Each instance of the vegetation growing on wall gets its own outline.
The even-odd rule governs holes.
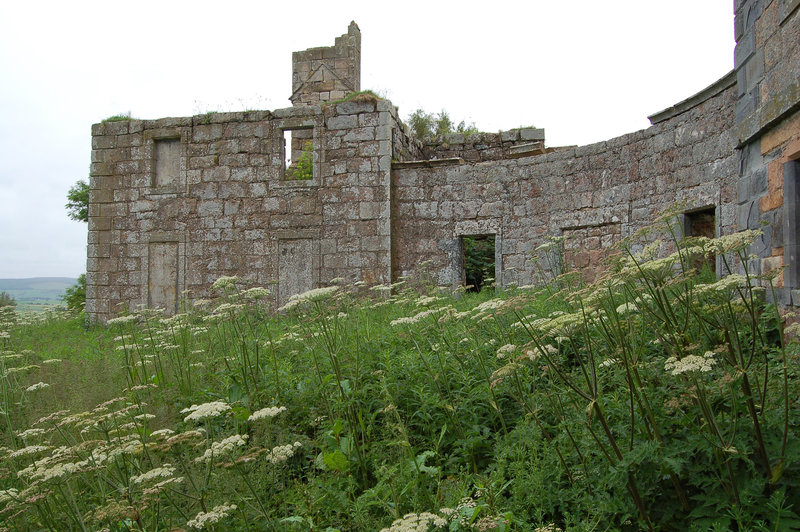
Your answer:
[[[467,123],[463,120],[456,125],[444,109],[437,114],[429,113],[421,109],[417,109],[406,118],[406,122],[414,135],[421,140],[443,139],[447,134],[454,133],[469,135],[480,133],[474,123]]]
[[[332,285],[295,296],[276,316],[265,311],[268,292],[227,276],[214,283],[215,300],[197,302],[172,318],[147,309],[112,320],[108,329],[84,330],[76,319],[48,316],[34,323],[7,311],[0,320],[0,520],[14,530],[112,529],[323,530],[553,530],[792,530],[800,526],[798,407],[800,396],[798,325],[786,326],[777,309],[762,302],[771,278],[729,273],[736,261],[747,267],[746,250],[759,232],[748,231],[724,237],[626,243],[607,276],[586,287],[568,272],[548,286],[451,297],[432,288],[422,294],[397,286]],[[727,275],[705,278],[692,268],[697,258],[717,254]]]
[[[111,122],[124,121],[131,120],[131,113],[129,110],[128,112],[110,116],[102,120],[102,123]]]

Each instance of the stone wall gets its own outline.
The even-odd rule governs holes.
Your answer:
[[[177,307],[179,300],[208,296],[211,283],[220,276],[237,275],[260,285],[275,283],[271,303],[278,306],[292,294],[329,283],[334,278],[382,284],[416,272],[428,260],[439,284],[456,285],[463,281],[463,235],[495,235],[496,278],[500,284],[527,284],[537,279],[533,251],[553,236],[564,237],[567,259],[593,276],[612,245],[653,222],[660,212],[679,201],[684,203],[686,227],[722,234],[746,228],[762,228],[765,234],[753,245],[751,271],[758,273],[786,268],[777,278],[781,302],[800,304],[800,26],[800,0],[735,0],[735,71],[690,98],[650,117],[653,127],[586,147],[544,148],[544,130],[528,128],[472,136],[452,135],[427,145],[412,137],[391,103],[362,92],[341,103],[327,103],[360,88],[360,32],[354,22],[332,47],[311,49],[293,54],[293,109],[100,123],[93,126],[87,273],[87,314],[90,320],[105,320],[137,305]]]
[[[765,235],[751,249],[756,258],[750,263],[751,272],[764,273],[786,267],[776,280],[781,303],[800,305],[800,263],[798,259],[798,227],[800,223],[800,198],[797,185],[800,154],[800,18],[800,0],[736,0],[735,5],[735,66],[738,84],[736,111],[736,132],[740,153],[740,176],[737,200],[737,216],[740,227],[762,229]]]
[[[518,128],[496,133],[478,133],[466,135],[459,133],[453,133],[446,135],[444,139],[429,140],[424,143],[422,149],[423,159],[432,159],[461,158],[468,162],[490,161],[545,153],[545,138],[544,129],[534,128]]]
[[[538,270],[532,252],[552,236],[564,236],[569,260],[592,275],[608,249],[622,238],[653,222],[659,213],[677,202],[685,202],[687,211],[714,208],[717,234],[730,232],[736,229],[735,204],[737,165],[733,119],[736,92],[733,77],[728,76],[705,91],[689,105],[675,109],[651,128],[595,144],[524,157],[471,163],[458,159],[394,163],[392,172],[394,277],[411,274],[423,261],[430,261],[440,284],[452,285],[462,283],[460,235],[494,234],[496,239],[496,279],[503,284],[527,284],[533,281]]]
[[[109,122],[93,125],[86,311],[92,320],[106,320],[124,309],[144,305],[173,308],[186,290],[190,299],[207,296],[212,282],[222,275],[237,275],[263,286],[280,279],[272,298],[276,305],[291,294],[325,284],[335,277],[375,283],[390,282],[390,234],[389,203],[393,129],[399,128],[396,113],[390,102],[366,98],[329,106],[302,106],[283,110],[200,115],[195,117]],[[296,128],[310,135],[313,146],[313,177],[308,180],[287,180],[284,174],[284,130]]]

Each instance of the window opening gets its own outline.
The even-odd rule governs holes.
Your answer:
[[[715,238],[716,234],[716,228],[715,207],[710,207],[695,211],[685,214],[684,234],[688,237],[705,237],[711,239]],[[699,259],[693,266],[699,270],[707,266],[711,272],[716,273],[716,258],[712,256],[705,259]]]
[[[313,128],[303,128],[299,129],[287,129],[283,130],[283,163],[284,179],[289,180],[310,180],[314,178],[314,159]]]
[[[466,235],[461,237],[464,262],[463,260],[464,273],[463,278],[467,291],[480,292],[483,287],[489,284],[494,280],[495,272],[495,234],[486,234],[484,235]]]

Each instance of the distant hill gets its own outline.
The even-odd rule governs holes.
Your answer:
[[[19,305],[27,307],[32,306],[57,304],[61,303],[61,297],[67,288],[75,284],[78,279],[63,277],[34,277],[36,278],[13,279],[0,279],[0,291],[4,291],[15,298]]]

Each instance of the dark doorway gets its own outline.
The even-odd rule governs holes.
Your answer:
[[[485,235],[465,235],[461,237],[464,261],[464,281],[467,291],[479,292],[486,285],[489,280],[493,280],[495,276],[495,234],[487,234]]]
[[[687,212],[685,215],[684,232],[687,237],[705,237],[711,239],[715,238],[716,234],[715,206],[706,208],[691,212]],[[695,268],[700,269],[706,266],[713,272],[716,273],[716,258],[712,256],[695,264]]]

